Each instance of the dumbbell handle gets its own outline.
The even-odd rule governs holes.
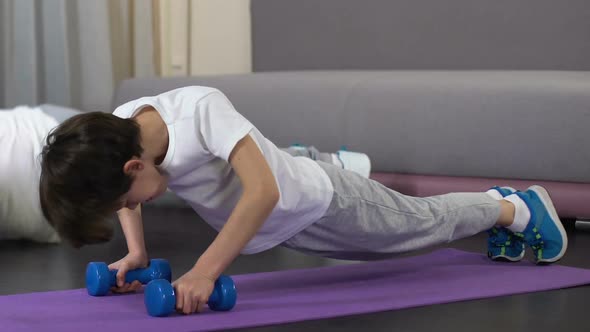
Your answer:
[[[91,262],[87,265],[86,274],[86,284],[89,296],[101,296],[106,295],[111,287],[116,286],[116,275],[119,270],[109,270],[107,264],[103,262]],[[166,260],[160,259],[151,259],[147,268],[135,269],[127,272],[125,276],[125,282],[130,283],[136,280],[140,281],[142,284],[146,284],[153,280],[162,279],[171,280],[171,273],[169,264]]]
[[[131,283],[136,280],[137,280],[143,284],[147,284],[151,280],[155,279],[152,275],[153,270],[149,268],[142,268],[138,269],[131,270],[126,272],[125,277],[125,283]],[[110,278],[110,284],[115,287],[116,284],[116,277],[118,270],[109,270]]]
[[[153,280],[146,286],[144,300],[147,310],[150,315],[159,317],[168,315],[174,311],[176,300],[175,291],[172,285],[168,282],[164,280]],[[208,299],[207,303],[212,310],[221,311],[227,311],[232,309],[236,303],[236,298],[237,294],[233,280],[228,276],[221,276],[216,281],[211,294]]]
[[[215,288],[214,288],[212,293],[209,297],[207,304],[212,303],[214,303],[219,302],[220,298],[219,291]],[[174,295],[174,297],[176,303],[176,298]]]

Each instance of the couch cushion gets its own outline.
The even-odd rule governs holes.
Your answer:
[[[141,96],[155,94],[185,85],[203,85],[216,87],[227,95],[239,111],[257,126],[263,134],[280,146],[287,146],[295,142],[315,146],[324,151],[333,151],[345,144],[349,150],[367,152],[372,159],[374,171],[433,175],[486,177],[579,182],[590,183],[590,145],[587,130],[590,126],[590,72],[544,71],[310,71],[262,73],[221,76],[160,79],[136,79],[123,82],[117,91],[114,106]]]

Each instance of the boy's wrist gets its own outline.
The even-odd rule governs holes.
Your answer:
[[[211,275],[204,271],[199,267],[198,268],[196,264],[195,265],[192,270],[193,272],[194,273],[200,276],[205,279],[210,281],[214,284],[218,277],[219,276],[215,276]]]
[[[137,258],[143,260],[148,260],[148,257],[147,250],[143,249],[144,250],[129,250],[129,255]]]
[[[198,272],[214,282],[214,281],[218,279],[224,269],[218,264],[209,264],[206,259],[202,255],[201,258],[197,261],[193,267],[194,270],[198,271]]]

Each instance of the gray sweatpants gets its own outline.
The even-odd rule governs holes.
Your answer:
[[[330,153],[323,153],[313,146],[300,147],[298,146],[293,146],[281,149],[293,156],[301,156],[309,158],[317,161],[321,161],[332,164],[332,157]]]
[[[322,161],[316,160],[329,176],[334,188],[334,194],[329,207],[322,218],[281,245],[305,253],[340,259],[365,260],[381,258],[385,256],[412,251],[468,237],[493,227],[500,215],[500,203],[485,193],[454,193],[424,198],[407,196],[386,187],[379,183]]]

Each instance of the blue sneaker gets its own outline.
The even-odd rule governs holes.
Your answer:
[[[523,233],[514,233],[523,239],[532,249],[535,255],[536,264],[545,264],[555,262],[562,258],[566,251],[568,242],[567,235],[548,193],[543,187],[535,185],[528,188],[526,192],[520,192],[516,194],[526,203],[531,215],[531,218]]]
[[[493,260],[502,261],[509,261],[514,262],[522,260],[525,254],[525,245],[523,239],[504,227],[493,227],[486,232],[489,234],[488,241],[488,257]],[[497,191],[504,197],[508,196],[516,192],[516,190],[510,187],[496,187],[498,186],[490,188]]]

